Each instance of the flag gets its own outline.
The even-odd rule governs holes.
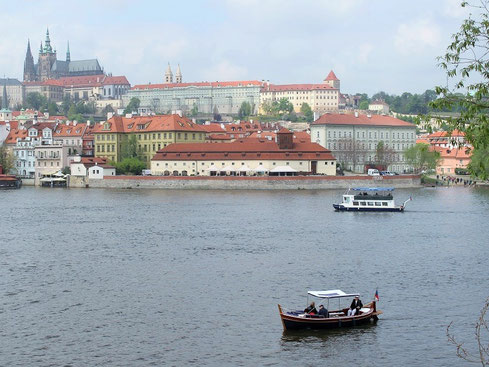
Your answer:
[[[374,298],[376,301],[380,301],[379,300],[378,290],[376,290]]]

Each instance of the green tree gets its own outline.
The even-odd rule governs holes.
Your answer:
[[[422,170],[435,169],[440,159],[440,153],[435,151],[430,151],[428,144],[419,143],[414,146],[408,149],[404,153],[404,155],[408,164],[412,166],[415,172],[418,173],[422,171]]]
[[[238,112],[238,117],[241,119],[245,119],[249,117],[252,113],[252,107],[250,103],[246,101],[243,101],[241,105]]]
[[[57,104],[55,102],[50,101],[47,105],[48,112],[50,115],[54,115],[58,114],[59,110]]]
[[[75,120],[79,122],[82,122],[84,119],[82,114],[77,112],[77,106],[74,104],[72,104],[68,112],[68,119],[73,121]]]
[[[266,115],[271,115],[272,113],[272,104],[268,101],[264,101],[261,106],[261,108],[265,114]]]
[[[43,106],[47,105],[47,100],[45,96],[37,92],[32,92],[27,94],[25,102],[26,108],[30,108],[36,110],[40,110]]]
[[[439,97],[430,104],[434,110],[449,110],[458,109],[461,113],[457,116],[443,117],[443,121],[447,124],[449,133],[456,129],[465,132],[466,140],[473,145],[473,154],[476,163],[470,165],[469,169],[472,175],[485,179],[489,178],[489,155],[483,155],[488,152],[489,142],[489,11],[489,0],[482,0],[476,5],[472,5],[465,1],[461,3],[461,7],[470,7],[476,10],[475,16],[471,15],[463,21],[459,31],[452,36],[452,41],[444,55],[438,58],[440,67],[446,72],[448,81],[446,86],[439,86],[434,89]]]
[[[395,154],[394,150],[390,148],[387,147],[383,141],[379,141],[379,142],[376,147],[376,155],[375,157],[377,166],[378,165],[383,166],[386,168],[394,162]]]
[[[286,98],[281,98],[278,102],[278,109],[279,113],[283,114],[287,113],[290,114],[294,109],[293,104]]]
[[[146,168],[146,164],[137,158],[135,157],[129,157],[125,158],[120,162],[116,164],[116,170],[118,174],[127,174],[140,175],[142,174],[142,170]]]
[[[138,147],[136,135],[130,135],[128,138],[127,135],[123,141],[122,140],[121,147],[121,159],[130,158],[137,158],[138,156]]]
[[[133,111],[137,111],[140,105],[140,99],[136,97],[132,97],[125,109],[123,113],[125,114],[129,114],[133,112]]]
[[[194,117],[195,115],[196,117],[199,111],[198,108],[198,105],[194,103],[194,104],[190,112],[190,115]]]
[[[15,157],[12,151],[6,147],[5,143],[3,143],[0,147],[0,164],[2,167],[4,173],[8,173],[12,171],[14,167],[15,163]]]
[[[311,108],[308,103],[303,103],[301,107],[301,112],[304,116],[307,122],[312,122],[314,118],[314,114]]]
[[[357,107],[361,110],[367,110],[369,106],[369,102],[365,100],[359,103],[359,107]]]

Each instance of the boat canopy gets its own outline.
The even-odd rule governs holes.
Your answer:
[[[392,187],[380,187],[378,188],[351,188],[352,191],[372,191],[376,192],[381,191],[394,191],[394,188]]]
[[[326,291],[308,291],[308,294],[315,297],[319,298],[330,299],[337,298],[350,297],[361,296],[357,293],[348,294],[340,290],[328,290]]]

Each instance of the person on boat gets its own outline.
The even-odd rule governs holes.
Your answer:
[[[319,308],[318,315],[320,316],[324,316],[322,317],[327,318],[329,317],[329,313],[327,309],[322,305],[320,305]]]
[[[362,302],[359,298],[359,296],[355,296],[355,297],[352,302],[349,310],[348,311],[348,316],[353,316],[358,314],[360,309],[363,307],[363,303]]]
[[[307,307],[304,311],[304,313],[314,315],[318,314],[317,313],[317,311],[315,307],[315,302],[311,302],[310,306]]]

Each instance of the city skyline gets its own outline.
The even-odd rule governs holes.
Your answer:
[[[386,1],[376,1],[374,5],[362,0],[345,1],[338,5],[308,1],[298,7],[293,2],[263,1],[211,1],[189,4],[163,4],[147,1],[137,7],[130,2],[108,0],[97,3],[88,0],[85,5],[67,4],[61,8],[54,0],[39,4],[27,2],[7,5],[2,17],[0,29],[10,36],[0,47],[5,57],[0,61],[2,74],[22,80],[22,66],[28,38],[36,61],[38,47],[48,27],[59,58],[63,60],[69,40],[72,58],[81,59],[96,57],[105,70],[116,75],[126,75],[131,84],[161,83],[169,61],[174,70],[180,64],[185,82],[240,80],[268,80],[273,83],[320,83],[332,68],[342,81],[342,93],[364,92],[371,95],[381,90],[394,95],[404,92],[420,93],[446,81],[443,71],[437,67],[436,57],[442,55],[452,35],[469,12],[459,7],[459,0],[444,0],[428,4],[418,1],[407,4],[391,4]]]

